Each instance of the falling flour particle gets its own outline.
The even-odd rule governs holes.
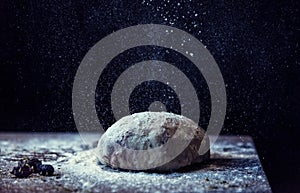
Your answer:
[[[209,151],[203,155],[199,155],[198,152],[201,144],[209,147],[209,141],[205,134],[204,130],[191,120],[183,116],[164,112],[144,112],[142,113],[138,113],[124,117],[111,126],[100,138],[96,152],[100,162],[115,168],[131,170],[144,170],[167,171],[174,170],[194,163],[198,163],[209,158]]]

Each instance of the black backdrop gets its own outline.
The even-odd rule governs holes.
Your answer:
[[[99,2],[74,0],[70,1],[43,0],[9,1],[3,0],[0,4],[1,31],[0,36],[0,130],[12,132],[23,131],[64,131],[72,132],[76,131],[72,114],[71,103],[72,85],[76,71],[82,59],[89,49],[102,38],[119,29],[138,24],[153,23],[170,25],[185,30],[200,40],[210,51],[216,60],[222,72],[226,85],[228,105],[226,120],[221,134],[251,135],[254,139],[264,168],[275,192],[293,190],[299,187],[300,168],[299,163],[300,146],[298,142],[300,123],[300,84],[299,41],[299,3],[295,1],[235,1],[231,2],[220,0],[206,2],[194,1],[122,1],[112,0]]]

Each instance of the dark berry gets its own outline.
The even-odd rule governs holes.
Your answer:
[[[19,167],[14,167],[12,171],[11,170],[11,174],[12,174],[19,178],[25,178],[29,176],[29,175],[33,173],[32,171],[33,171],[31,167],[27,165],[25,165],[21,167],[17,166]]]
[[[33,173],[38,173],[40,172],[39,168],[42,163],[41,161],[36,158],[28,159],[30,158],[26,158],[24,159],[19,161],[18,163],[18,167],[22,168],[23,167],[27,165],[27,166],[31,167],[31,168],[33,171]]]
[[[40,171],[40,165],[42,165],[42,162],[36,158],[33,158],[28,160],[27,164],[33,168],[33,173],[39,173]]]
[[[49,176],[53,175],[54,171],[54,169],[52,165],[40,165],[39,170],[40,168],[40,174],[42,175]]]

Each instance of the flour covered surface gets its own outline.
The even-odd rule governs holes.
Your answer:
[[[178,169],[182,167],[190,165],[196,162],[199,163],[209,158],[211,152],[207,151],[204,155],[199,155],[198,151],[201,144],[209,147],[209,142],[208,137],[205,137],[205,131],[190,119],[183,116],[165,112],[143,112],[124,117],[111,126],[101,137],[98,143],[96,153],[100,162],[114,168],[130,170],[143,170],[166,171],[170,171]]]

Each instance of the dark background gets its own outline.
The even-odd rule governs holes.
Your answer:
[[[119,1],[113,0],[100,2],[73,0],[67,1],[43,0],[9,1],[3,0],[0,4],[0,18],[1,22],[0,47],[0,130],[9,132],[24,131],[63,131],[76,132],[71,106],[72,85],[76,71],[83,57],[93,45],[108,34],[123,28],[139,24],[153,23],[170,25],[186,31],[198,38],[210,51],[216,60],[222,72],[226,85],[228,105],[226,120],[221,134],[250,135],[254,138],[260,158],[274,192],[293,192],[300,187],[300,147],[299,143],[300,139],[300,77],[299,48],[299,1],[228,1],[218,0],[206,2],[194,1]],[[154,51],[154,56],[159,54]]]

